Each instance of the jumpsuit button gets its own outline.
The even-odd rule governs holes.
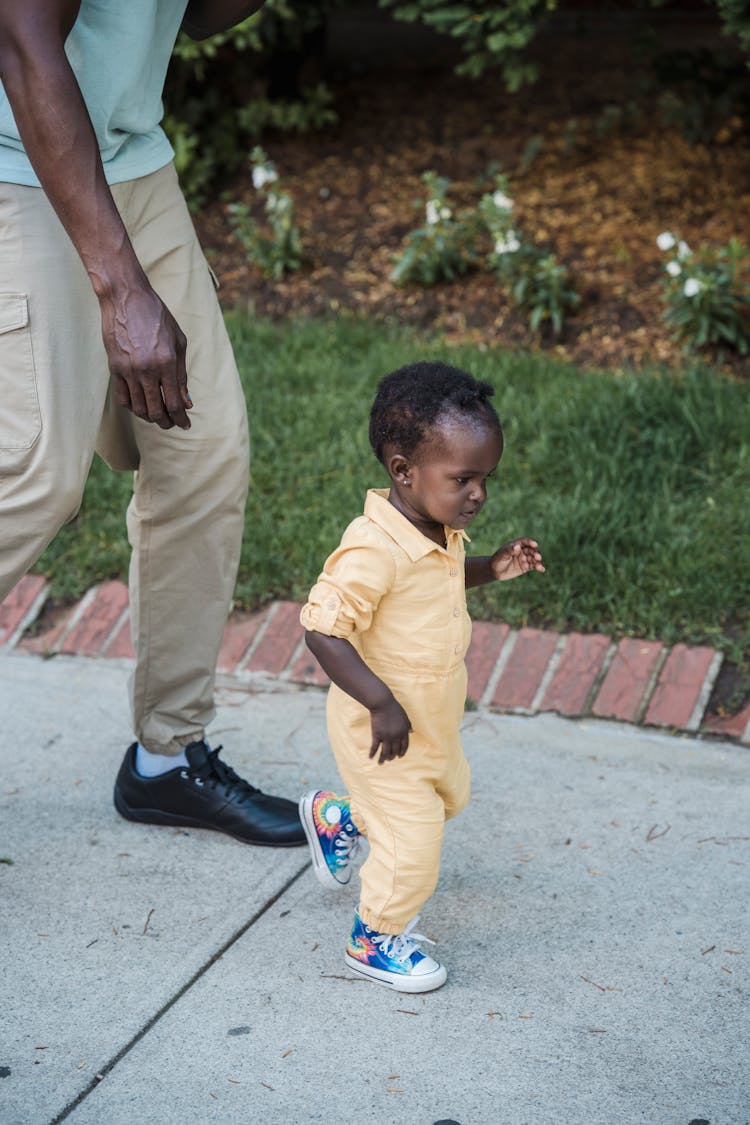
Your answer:
[[[450,572],[450,576],[454,577],[458,575],[458,570],[455,568],[451,568]]]
[[[459,608],[454,608],[453,612],[453,616],[455,617],[459,617],[461,612]]]
[[[326,604],[327,608],[331,609],[335,609],[336,607],[336,601],[333,599],[329,599]]]
[[[455,654],[460,654],[461,650],[461,645],[456,645],[454,649]]]

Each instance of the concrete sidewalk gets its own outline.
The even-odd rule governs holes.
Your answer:
[[[80,1125],[351,1122],[418,1125],[635,1125],[746,1125],[750,1120],[747,979],[750,873],[749,751],[739,744],[671,737],[616,723],[471,712],[466,717],[465,746],[474,770],[474,801],[448,828],[440,887],[419,922],[450,971],[445,988],[420,997],[401,995],[348,976],[341,952],[356,901],[356,887],[327,895],[312,878],[304,850],[256,850],[215,834],[133,825],[117,817],[110,790],[129,735],[125,667],[118,662],[10,653],[0,655],[0,699],[5,729],[0,797],[0,934],[4,956],[0,988],[0,1123],[30,1125],[67,1119]],[[232,765],[258,785],[291,797],[311,786],[337,785],[325,734],[323,692],[261,679],[222,689],[220,715],[210,735]]]

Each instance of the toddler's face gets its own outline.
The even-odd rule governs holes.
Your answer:
[[[403,472],[392,478],[400,510],[415,524],[445,525],[458,530],[466,528],[482,508],[486,499],[486,482],[497,466],[503,451],[502,438],[495,429],[475,420],[467,421],[449,417],[437,426],[429,441],[420,446],[414,461],[405,466]]]

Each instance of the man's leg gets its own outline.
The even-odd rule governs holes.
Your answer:
[[[66,234],[42,190],[0,182],[0,600],[36,560],[61,526],[77,512],[91,461],[109,380],[98,305],[88,278]]]
[[[136,418],[109,402],[97,449],[117,468],[137,457],[134,494],[127,516],[132,553],[130,576],[131,622],[138,659],[132,681],[132,702],[136,737],[146,750],[166,757],[187,754],[190,770],[173,770],[150,783],[132,776],[135,759],[130,752],[118,781],[120,811],[136,819],[210,826],[255,843],[289,845],[305,843],[295,803],[254,791],[207,751],[202,739],[214,712],[213,698],[216,662],[233,595],[241,547],[248,474],[248,435],[244,398],[209,270],[199,247],[171,165],[152,175],[112,189],[138,255],[152,284],[187,336],[188,387],[194,403],[190,430],[164,430]],[[175,791],[173,800],[165,793],[168,777]]]

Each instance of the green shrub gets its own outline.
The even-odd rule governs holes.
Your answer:
[[[239,241],[244,248],[249,262],[258,265],[266,276],[281,279],[285,273],[298,269],[302,260],[302,254],[300,234],[295,222],[294,206],[291,197],[278,187],[278,175],[275,164],[270,161],[263,149],[256,145],[251,155],[253,187],[265,198],[266,225],[271,235],[265,233],[254,219],[247,204],[236,203],[229,206],[231,224]]]
[[[397,260],[390,278],[398,284],[413,283],[429,286],[467,272],[475,260],[473,245],[474,232],[472,224],[464,217],[455,215],[452,207],[448,205],[449,180],[430,170],[421,177],[427,188],[428,197],[425,206],[425,223],[407,235],[405,248]]]
[[[556,0],[516,0],[510,3],[499,4],[484,0],[466,0],[458,3],[453,0],[380,0],[381,6],[392,10],[396,19],[413,22],[420,21],[435,31],[452,36],[460,43],[466,59],[457,68],[458,72],[475,78],[491,67],[499,67],[507,87],[511,92],[536,79],[539,68],[524,57],[524,53],[536,35],[546,16],[558,6]]]
[[[658,235],[657,244],[665,257],[665,320],[689,349],[699,349],[708,345],[726,345],[744,355],[748,350],[750,327],[748,316],[750,309],[750,289],[746,277],[750,261],[746,247],[738,239],[732,239],[726,246],[717,248],[704,245],[694,254],[684,241],[667,231]]]
[[[297,69],[309,38],[320,28],[328,10],[336,5],[339,0],[323,0],[305,5],[299,0],[268,0],[262,9],[233,29],[198,42],[183,34],[177,40],[165,90],[166,117],[163,125],[175,149],[177,169],[186,195],[193,208],[202,205],[219,178],[237,170],[244,162],[250,144],[268,130],[301,131],[336,123],[332,94],[324,84],[308,87],[297,84]],[[284,84],[277,80],[282,72],[288,76]],[[286,85],[286,93],[279,93],[278,86]]]
[[[559,264],[551,252],[526,240],[513,221],[513,201],[510,196],[507,177],[501,175],[496,178],[495,191],[484,194],[478,208],[479,223],[489,236],[492,246],[487,265],[496,273],[516,305],[527,313],[532,331],[538,332],[544,323],[549,323],[554,334],[559,335],[563,328],[566,315],[579,304],[580,298],[571,283],[566,268]]]

